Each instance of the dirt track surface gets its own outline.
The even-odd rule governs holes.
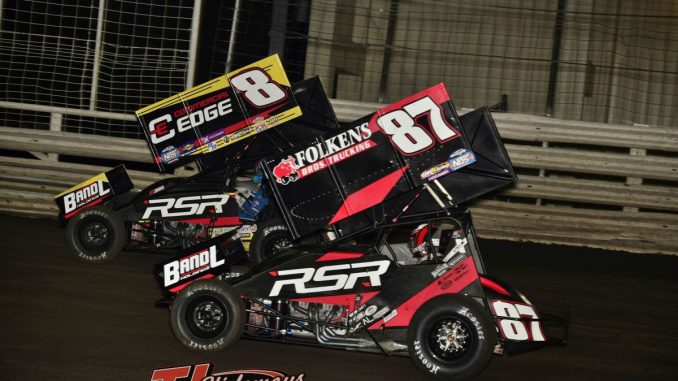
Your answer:
[[[153,306],[160,293],[151,273],[152,265],[162,260],[161,256],[125,252],[110,263],[95,265],[82,262],[68,254],[64,241],[64,231],[56,227],[54,221],[0,216],[1,241],[0,266],[0,380],[149,380],[154,368],[213,362],[215,371],[252,368],[280,370],[289,373],[305,373],[305,380],[417,380],[426,378],[414,367],[410,359],[242,340],[234,348],[222,353],[200,353],[187,350],[174,339],[169,326],[168,311]],[[489,273],[507,281],[525,294],[543,311],[561,312],[569,308],[572,318],[569,346],[562,348],[548,348],[518,356],[495,358],[480,380],[678,380],[678,257],[655,255],[635,255],[605,251],[493,241],[480,241]]]

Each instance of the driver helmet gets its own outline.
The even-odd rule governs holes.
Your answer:
[[[423,259],[425,259],[433,255],[439,245],[440,239],[438,229],[434,226],[425,223],[418,226],[411,232],[408,245],[413,257]],[[431,242],[433,245],[433,251],[431,248]],[[431,238],[429,241],[429,233]]]

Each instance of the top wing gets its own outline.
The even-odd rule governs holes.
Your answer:
[[[476,159],[464,134],[458,117],[443,84],[438,84],[349,124],[332,135],[307,146],[290,151],[278,158],[266,161],[263,166],[287,224],[296,238],[331,225],[341,234],[377,220],[374,208],[424,185],[474,163]]]
[[[204,155],[228,146],[233,146],[252,136],[300,116],[301,110],[297,104],[290,85],[278,56],[274,55],[207,82],[136,111],[136,115],[143,129],[155,161],[162,173]]]

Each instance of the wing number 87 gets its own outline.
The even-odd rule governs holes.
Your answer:
[[[430,129],[437,140],[442,143],[452,139],[458,137],[459,133],[448,124],[445,119],[442,110],[430,97],[426,96],[404,106],[400,109],[394,110],[380,116],[377,120],[377,124],[389,138],[394,146],[401,152],[406,155],[413,155],[428,149],[435,143],[430,134],[421,126],[416,123],[415,119],[423,115],[427,115]]]

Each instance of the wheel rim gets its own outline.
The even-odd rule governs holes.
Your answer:
[[[113,232],[111,224],[105,219],[97,217],[92,217],[85,221],[79,231],[78,237],[81,245],[87,251],[89,255],[95,256],[99,255],[110,248],[113,236]]]
[[[466,356],[476,344],[476,341],[472,331],[467,323],[460,319],[452,317],[447,317],[439,319],[433,324],[428,337],[427,343],[432,354],[440,360],[447,362],[458,362]]]
[[[213,338],[219,336],[226,326],[228,318],[224,304],[217,298],[210,296],[202,296],[190,303],[185,314],[185,320],[190,331],[196,336],[202,338]]]
[[[290,238],[286,236],[287,235],[274,238],[268,242],[265,248],[264,253],[266,257],[278,254],[285,249],[289,247],[292,243]]]

